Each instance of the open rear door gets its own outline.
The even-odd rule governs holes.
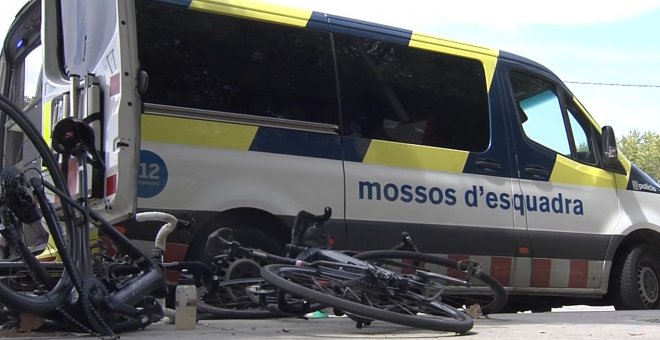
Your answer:
[[[42,10],[43,30],[42,40],[44,53],[42,130],[44,138],[50,143],[52,130],[58,121],[67,117],[76,117],[84,120],[93,127],[95,134],[95,143],[105,167],[100,169],[89,166],[88,186],[92,209],[102,213],[110,222],[121,221],[134,212],[136,205],[136,171],[138,162],[140,102],[137,92],[138,76],[136,49],[134,35],[134,5],[132,1],[105,0],[101,1],[77,0],[44,1]],[[71,192],[79,196],[80,167],[74,160],[60,158],[67,175]]]

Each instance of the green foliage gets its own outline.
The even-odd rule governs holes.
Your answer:
[[[660,180],[660,134],[649,131],[642,133],[634,129],[627,135],[620,138],[617,143],[619,148],[624,155],[637,166],[656,180]]]

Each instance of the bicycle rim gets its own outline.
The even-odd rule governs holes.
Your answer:
[[[359,253],[353,257],[404,275],[412,275],[417,271],[428,272],[440,275],[427,279],[445,286],[444,290],[441,295],[442,301],[457,308],[469,308],[478,305],[482,314],[486,315],[500,310],[507,303],[507,293],[501,284],[491,276],[480,270],[472,272],[468,281],[466,281],[465,264],[453,260],[435,255],[408,251],[388,250],[378,250]]]
[[[302,297],[339,310],[367,319],[385,321],[411,327],[442,331],[462,333],[466,332],[472,328],[474,322],[467,315],[445,304],[434,301],[424,301],[416,298],[414,294],[392,292],[391,287],[383,287],[369,279],[366,272],[351,272],[341,269],[341,264],[336,268],[316,267],[299,267],[284,265],[269,265],[262,268],[262,276],[275,286],[296,296]]]
[[[279,314],[273,313],[267,309],[268,304],[276,303],[276,289],[261,278],[250,278],[246,279],[237,279],[217,282],[215,287],[209,289],[204,286],[198,288],[198,302],[197,306],[198,312],[205,319],[237,319],[270,318],[280,316]]]

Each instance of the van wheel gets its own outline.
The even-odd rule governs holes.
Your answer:
[[[657,309],[660,304],[660,253],[647,245],[640,245],[634,247],[622,257],[620,262],[615,265],[614,280],[614,307],[618,310],[651,309]]]

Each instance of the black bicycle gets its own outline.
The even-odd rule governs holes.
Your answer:
[[[162,317],[162,308],[149,294],[165,285],[165,277],[161,267],[132,244],[129,240],[88,206],[87,163],[103,170],[103,161],[94,146],[94,132],[83,120],[71,117],[62,119],[54,126],[52,146],[61,156],[59,164],[50,148],[30,121],[5,96],[0,96],[0,120],[12,130],[24,134],[23,144],[31,143],[39,157],[32,162],[3,167],[0,172],[0,232],[9,245],[14,256],[12,260],[0,262],[0,302],[6,312],[35,314],[64,329],[114,337],[116,332],[143,328]],[[103,267],[98,267],[90,250],[89,233],[91,225],[112,240],[126,260],[138,267],[139,271],[108,280]],[[61,263],[47,264],[39,261],[24,239],[24,225],[41,224],[46,226],[61,258]],[[64,174],[70,159],[74,159],[83,170],[79,178],[80,199],[72,198]],[[13,164],[12,160],[4,159],[5,163]]]
[[[286,246],[289,255],[285,257],[266,253],[261,250],[243,247],[231,239],[231,230],[226,228],[219,230],[210,237],[206,247],[213,253],[228,254],[267,263],[260,271],[262,278],[246,278],[240,283],[235,280],[226,281],[216,295],[200,296],[200,303],[214,305],[214,297],[223,296],[230,301],[237,301],[239,297],[249,304],[251,313],[268,311],[288,315],[301,315],[325,307],[330,307],[353,318],[360,327],[374,320],[382,320],[418,328],[463,333],[472,328],[473,320],[464,312],[469,310],[473,317],[494,312],[506,303],[507,294],[502,285],[482,271],[478,263],[467,261],[458,262],[439,256],[404,250],[388,250],[353,253],[327,249],[328,234],[321,226],[330,218],[331,210],[327,208],[323,215],[315,216],[303,210],[296,217],[292,231],[291,244]],[[396,248],[417,250],[409,236],[404,233],[402,243]],[[228,305],[222,305],[218,312],[227,310]]]

